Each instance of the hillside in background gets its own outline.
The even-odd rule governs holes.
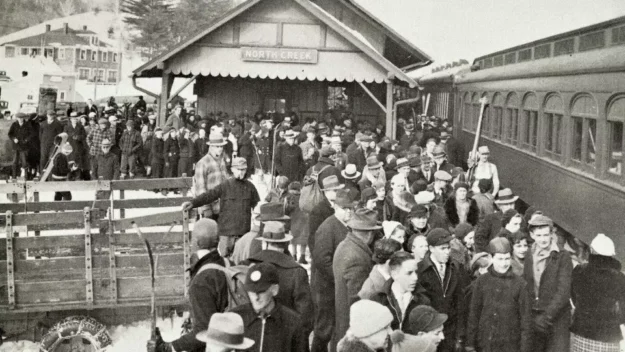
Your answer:
[[[55,18],[68,16],[89,11],[115,11],[117,4],[117,0],[0,0],[0,36],[2,36]]]

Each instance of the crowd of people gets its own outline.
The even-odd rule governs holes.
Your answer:
[[[194,255],[189,293],[192,321],[188,332],[176,341],[150,340],[149,347],[157,352],[180,351],[363,351],[511,351],[619,351],[625,299],[625,282],[612,240],[600,233],[592,242],[588,259],[576,254],[548,215],[533,206],[520,213],[517,207],[518,196],[509,188],[503,188],[487,145],[467,154],[447,121],[425,116],[398,120],[396,139],[387,138],[384,128],[346,114],[302,121],[297,115],[261,114],[231,117],[218,112],[204,118],[175,105],[162,126],[156,126],[154,112],[136,108],[137,115],[120,122],[113,108],[100,117],[93,110],[82,116],[71,112],[67,123],[59,123],[52,112],[39,125],[40,169],[54,150],[55,136],[64,131],[70,142],[63,146],[59,162],[53,160],[52,176],[56,181],[71,178],[72,172],[82,178],[170,177],[193,176],[193,199],[181,205],[183,210],[199,209],[193,232]],[[10,134],[17,148],[14,175],[35,174],[26,151],[35,137],[24,125],[31,122],[18,113]],[[251,178],[271,185],[269,194],[262,200]],[[303,266],[310,260],[310,274]]]

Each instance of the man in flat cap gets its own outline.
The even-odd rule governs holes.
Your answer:
[[[280,280],[278,272],[273,264],[262,262],[251,267],[247,273],[244,286],[250,299],[250,303],[236,307],[232,312],[239,314],[243,320],[245,328],[245,336],[257,342],[250,348],[245,351],[253,352],[265,351],[278,352],[308,352],[308,336],[305,331],[301,316],[296,312],[278,302],[277,297],[281,289]]]
[[[13,163],[12,176],[16,178],[18,177],[18,167],[21,170],[20,177],[26,177],[26,172],[28,168],[27,158],[29,146],[34,137],[34,131],[30,123],[25,122],[26,114],[19,112],[15,115],[16,121],[12,123],[8,133],[9,138],[13,143],[13,150],[14,154]]]
[[[57,135],[63,132],[64,126],[56,118],[56,114],[54,110],[48,110],[46,115],[47,119],[40,123],[39,131],[40,147],[40,173],[42,173],[54,151],[54,140]]]
[[[569,302],[573,267],[569,252],[558,245],[553,221],[545,215],[536,214],[528,222],[530,235],[534,241],[525,260],[523,276],[526,280],[532,303],[532,342],[531,351],[542,352],[568,351],[570,342],[569,329],[571,314]]]
[[[247,170],[247,161],[243,158],[237,157],[232,161],[231,170],[234,176],[206,192],[196,196],[193,200],[182,204],[182,209],[187,210],[215,202],[219,199],[220,207],[220,214],[218,220],[220,235],[220,252],[225,256],[229,256],[233,249],[235,241],[251,230],[251,213],[253,208],[257,205],[260,200],[258,193],[254,185],[249,180],[243,179]]]
[[[121,149],[121,177],[122,179],[129,175],[131,179],[135,177],[136,171],[136,164],[138,155],[142,145],[142,138],[140,132],[135,129],[134,126],[135,122],[129,119],[126,123],[126,129],[123,133],[120,141]]]
[[[434,183],[428,187],[428,191],[434,192],[435,197],[434,202],[437,206],[442,207],[445,203],[453,191],[450,185],[452,180],[452,176],[448,172],[441,170],[434,172]]]
[[[449,317],[444,326],[445,339],[438,347],[438,352],[449,352],[462,350],[465,331],[466,312],[464,293],[468,283],[466,272],[462,265],[450,256],[452,236],[446,229],[436,228],[427,234],[428,250],[425,257],[418,265],[418,283],[424,288],[433,308]]]

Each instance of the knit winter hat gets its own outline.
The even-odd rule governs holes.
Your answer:
[[[465,223],[461,223],[454,229],[454,233],[455,237],[462,241],[472,230],[473,232],[473,228],[474,227],[469,224]]]
[[[367,299],[355,302],[350,308],[350,330],[356,338],[363,338],[374,334],[388,327],[393,320],[393,316],[388,308],[376,302]]]
[[[615,256],[615,247],[613,241],[608,237],[604,234],[598,234],[592,241],[590,247],[596,254],[604,256]]]

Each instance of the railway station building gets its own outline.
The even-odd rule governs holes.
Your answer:
[[[185,78],[183,88],[194,82],[193,92],[197,95],[197,113],[202,116],[219,111],[232,115],[272,111],[283,113],[296,112],[302,121],[309,117],[321,118],[339,105],[359,119],[384,126],[388,135],[392,135],[396,128],[393,117],[394,103],[406,98],[406,92],[418,86],[405,72],[429,64],[431,58],[353,1],[349,0],[249,0],[220,17],[209,27],[133,71],[133,82],[140,82],[141,78],[162,77],[161,93],[145,92],[160,100],[159,122],[164,123],[167,103],[179,92],[172,92],[173,78]]]

